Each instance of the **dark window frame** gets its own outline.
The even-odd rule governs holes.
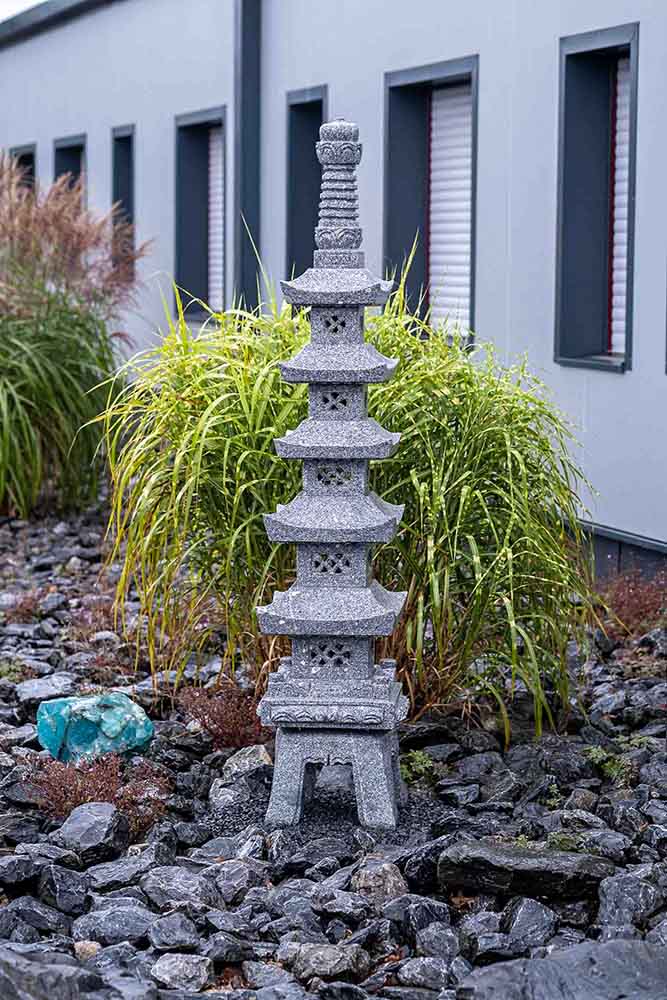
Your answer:
[[[479,54],[402,70],[386,72],[384,76],[384,171],[383,194],[383,259],[385,267],[391,271],[395,268],[398,275],[418,229],[420,238],[407,282],[408,299],[415,305],[428,283],[428,167],[428,115],[431,93],[434,88],[470,82],[473,112],[472,134],[470,305],[470,328],[475,331],[476,293],[478,138],[479,73]],[[411,201],[401,189],[401,177],[416,179]]]
[[[87,133],[81,133],[55,139],[53,145],[54,160],[53,163],[53,177],[54,181],[66,171],[57,172],[58,150],[80,147],[81,151],[80,167],[79,176],[84,176],[84,186],[83,190],[84,204],[87,204],[88,185],[86,180],[87,168]]]
[[[112,127],[111,132],[111,205],[122,202],[124,210],[122,215],[114,216],[114,224],[123,221],[128,222],[132,225],[133,249],[136,245],[135,181],[136,177],[135,140],[136,131],[134,123],[125,125]],[[117,140],[121,141],[130,139],[130,168],[129,173],[130,211],[127,211],[125,201],[118,191],[117,156]],[[134,265],[131,272],[134,273]]]
[[[605,371],[620,374],[632,369],[634,282],[634,252],[637,136],[639,23],[636,22],[561,38],[559,61],[558,147],[556,260],[554,362],[563,366]],[[624,358],[606,356],[605,348],[609,305],[607,297],[607,322],[600,325],[600,351],[576,355],[567,342],[568,327],[564,289],[566,200],[566,172],[569,162],[566,154],[567,102],[567,60],[572,57],[584,55],[607,55],[610,59],[627,52],[630,60],[630,82],[627,267],[625,343]],[[607,270],[611,245],[608,224],[600,229],[600,238],[603,243]]]
[[[329,119],[329,107],[328,84],[323,84],[306,88],[288,91],[286,97],[286,192],[285,273],[288,279],[291,275],[291,270],[295,255],[295,247],[297,240],[297,235],[294,231],[292,209],[294,192],[293,187],[296,182],[296,172],[293,168],[293,152],[291,138],[291,130],[290,111],[296,106],[320,102],[322,107],[322,124]],[[314,233],[311,233],[311,241],[314,241]]]
[[[227,267],[227,220],[228,216],[227,185],[228,142],[226,122],[227,113],[225,105],[177,115],[174,119],[175,190],[174,203],[175,210],[174,223],[174,281],[180,288],[184,262],[191,251],[190,237],[183,229],[183,203],[182,166],[179,146],[182,130],[189,128],[222,126],[223,132],[223,268],[222,282],[223,304],[227,301],[226,277]],[[194,302],[187,310],[188,317],[196,322],[205,320],[209,314]],[[208,266],[208,245],[207,247],[207,268]]]
[[[11,156],[18,159],[22,156],[29,155],[33,156],[33,168],[32,187],[37,181],[38,176],[37,169],[37,142],[23,144],[18,146],[10,147],[9,152]]]

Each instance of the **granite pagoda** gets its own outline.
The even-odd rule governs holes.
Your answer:
[[[309,384],[309,416],[294,430],[274,442],[279,456],[303,462],[303,490],[290,502],[264,518],[270,541],[296,543],[297,580],[286,592],[276,592],[270,605],[256,608],[262,632],[291,636],[292,655],[282,660],[258,709],[263,723],[277,727],[275,768],[267,822],[274,827],[298,823],[318,765],[334,763],[351,765],[360,823],[368,827],[393,828],[404,792],[400,776],[396,727],[407,711],[407,702],[395,677],[395,661],[375,661],[375,639],[392,633],[406,594],[389,592],[373,578],[371,560],[374,546],[393,538],[404,509],[384,501],[369,489],[369,460],[387,458],[397,449],[400,435],[387,431],[367,414],[367,384],[390,380],[398,361],[384,357],[364,339],[364,308],[384,305],[393,284],[373,276],[366,268],[359,223],[356,172],[362,150],[357,126],[340,119],[322,125],[316,151],[323,171],[313,267],[294,280],[281,282],[285,299],[297,308],[310,306],[311,340],[294,358],[280,365],[284,381]]]

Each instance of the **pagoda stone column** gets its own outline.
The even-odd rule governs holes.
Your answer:
[[[297,543],[297,577],[289,591],[276,593],[270,605],[256,609],[262,632],[291,636],[292,653],[272,676],[258,710],[264,724],[277,726],[275,768],[267,822],[275,826],[293,825],[301,819],[305,792],[311,790],[316,765],[338,763],[351,764],[360,823],[370,827],[395,827],[398,805],[404,793],[399,771],[396,726],[406,715],[407,702],[395,677],[395,661],[374,662],[375,639],[392,633],[406,594],[389,592],[373,579],[371,557],[374,545],[393,539],[404,508],[386,503],[369,489],[369,460],[388,458],[397,448],[400,435],[388,432],[367,414],[367,385],[391,379],[398,361],[386,358],[364,340],[364,307],[384,304],[393,284],[373,276],[365,267],[358,213],[356,167],[362,158],[357,126],[341,119],[322,125],[316,151],[323,170],[314,265],[294,281],[281,282],[285,299],[295,307],[310,306],[311,340],[294,358],[280,365],[283,380],[309,384],[309,416],[295,430],[274,441],[279,456],[303,462],[303,490],[290,502],[264,518],[270,541]]]

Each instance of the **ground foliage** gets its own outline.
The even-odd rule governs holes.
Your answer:
[[[134,249],[132,227],[118,218],[118,208],[100,217],[85,207],[83,182],[64,175],[45,191],[29,183],[14,159],[0,154],[0,511],[27,516],[45,492],[60,506],[80,505],[96,492],[100,467],[95,459],[100,445],[100,427],[91,421],[106,403],[108,390],[100,385],[117,365],[116,348],[119,337],[115,327],[120,309],[130,301],[135,284],[134,262],[147,251],[145,246]]]
[[[31,779],[46,814],[56,820],[65,820],[74,808],[88,802],[110,802],[128,818],[131,840],[137,840],[161,818],[166,809],[165,798],[173,791],[171,781],[147,761],[140,761],[127,765],[117,754],[107,754],[95,760],[67,763],[54,760],[44,760],[39,762]]]
[[[571,429],[524,362],[504,368],[488,344],[473,349],[453,331],[434,329],[407,310],[402,283],[382,314],[367,317],[367,338],[383,353],[401,360],[396,378],[370,390],[370,413],[384,426],[403,435],[397,455],[372,467],[373,488],[388,501],[405,504],[405,515],[396,540],[378,550],[377,575],[388,588],[407,591],[406,615],[379,653],[395,656],[414,714],[481,691],[495,697],[502,709],[513,682],[519,678],[533,693],[538,730],[549,711],[546,689],[566,693],[565,651],[568,637],[579,632],[594,608],[587,547],[578,521],[583,476],[571,457]],[[308,337],[307,314],[274,304],[256,313],[236,309],[212,318],[197,335],[191,331],[182,310],[157,349],[135,359],[125,373],[133,376],[103,417],[112,476],[113,559],[124,559],[118,598],[136,585],[148,623],[148,641],[156,660],[169,642],[175,667],[192,649],[179,648],[178,635],[204,637],[213,624],[226,632],[225,666],[232,668],[240,655],[254,667],[258,687],[286,647],[283,639],[259,636],[252,608],[294,580],[294,549],[270,545],[261,516],[295,495],[300,485],[300,464],[279,460],[271,443],[307,415],[307,387],[282,383],[277,362],[295,353]]]

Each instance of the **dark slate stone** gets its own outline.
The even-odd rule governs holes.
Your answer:
[[[445,902],[412,893],[390,900],[383,908],[382,914],[385,919],[389,920],[394,927],[401,940],[414,942],[418,932],[433,923],[438,922],[447,926],[450,921],[449,908]]]
[[[28,884],[35,882],[43,867],[43,863],[41,864],[27,855],[14,854],[0,858],[0,886],[4,889],[24,888]]]
[[[415,938],[416,952],[420,955],[426,957],[436,957],[450,963],[459,952],[459,942],[457,934],[451,929],[447,923],[436,921],[417,931]]]
[[[135,943],[145,939],[149,928],[155,919],[155,915],[138,901],[130,900],[125,902],[117,901],[109,908],[90,912],[76,919],[71,927],[74,940],[93,940],[105,945],[112,945],[124,942]]]
[[[177,903],[188,903],[210,905],[215,905],[220,902],[218,892],[210,880],[177,866],[160,866],[153,869],[140,880],[140,887],[150,901],[160,910],[172,909]]]
[[[176,912],[164,916],[156,920],[149,929],[148,936],[150,944],[158,951],[197,950],[200,944],[200,938],[195,925],[185,914]]]
[[[106,860],[116,855],[126,848],[129,842],[129,828],[127,818],[109,802],[85,803],[71,811],[68,818],[58,831],[51,835],[52,842],[76,853],[85,866]]]
[[[195,992],[201,991],[208,983],[212,973],[212,963],[210,959],[203,956],[191,955],[176,953],[164,953],[154,964],[151,971],[156,982],[171,989],[189,990]]]
[[[533,1000],[628,1000],[635,997],[642,1000],[664,1000],[667,977],[667,949],[637,941],[616,941],[606,944],[587,942],[554,953],[546,958],[517,960],[474,971],[457,989],[456,1000],[524,1000],[528,996]]]
[[[89,882],[88,876],[57,865],[51,865],[44,868],[39,879],[38,893],[41,900],[54,908],[72,916],[77,916],[84,913]]]
[[[9,948],[1,947],[0,952],[0,996],[5,1000],[77,1000],[85,998],[103,997],[104,983],[97,974],[76,964],[62,963],[45,963],[29,960]]]
[[[474,891],[530,894],[539,897],[576,898],[595,895],[599,882],[615,873],[615,866],[606,860],[589,855],[558,851],[538,851],[490,842],[457,842],[443,850],[438,861],[438,882],[442,891],[458,887]]]
[[[166,865],[173,861],[174,855],[165,845],[157,844],[148,847],[140,853],[90,867],[87,872],[92,890],[108,891],[125,887],[139,881],[141,877],[156,867]]]
[[[211,936],[205,946],[204,954],[216,963],[227,964],[238,964],[243,961],[254,957],[254,951],[252,945],[233,934],[225,931],[221,931]]]
[[[8,903],[4,909],[4,913],[13,913],[26,923],[40,932],[53,934],[60,932],[68,933],[70,929],[70,919],[52,907],[30,896],[21,896]]]
[[[667,902],[667,865],[642,866],[632,871],[624,872],[601,881],[599,889],[600,906],[598,916],[598,923],[604,928],[621,928],[627,925],[644,928],[648,919]]]
[[[433,990],[440,990],[447,985],[449,973],[449,963],[441,958],[427,957],[409,958],[399,966],[396,975],[399,983],[403,986],[407,986]]]
[[[336,946],[328,944],[308,943],[297,945],[292,962],[294,975],[303,982],[315,977],[331,980],[349,978],[355,980],[363,979],[367,975],[370,968],[370,960],[367,952],[358,945],[342,945]]]

